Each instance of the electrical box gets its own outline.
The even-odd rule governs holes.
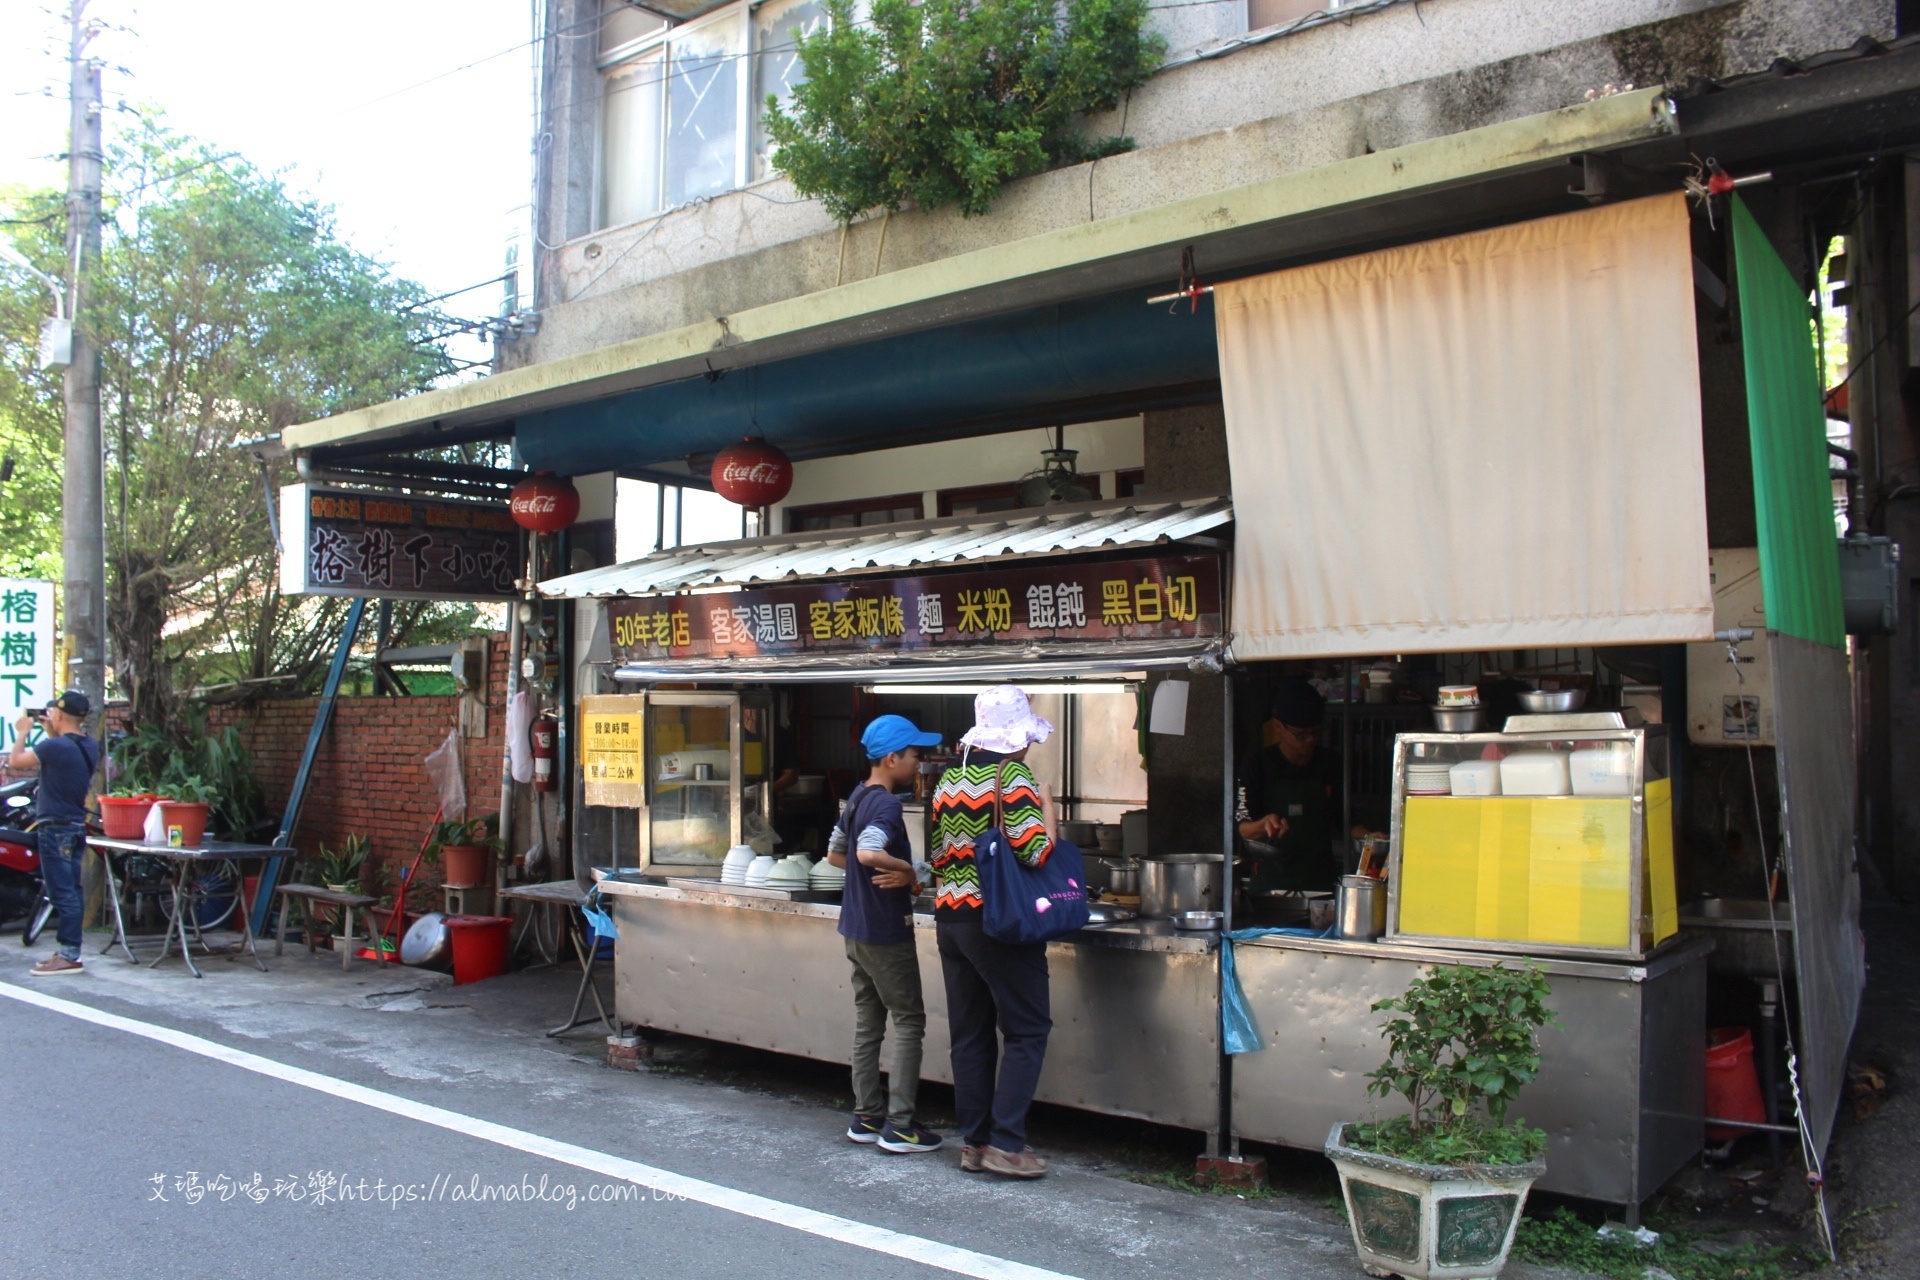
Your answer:
[[[1766,616],[1757,548],[1711,548],[1709,558],[1713,594],[1715,630],[1751,629],[1755,638],[1737,644],[1738,663],[1729,661],[1727,644],[1720,642],[1688,644],[1688,734],[1690,742],[1702,746],[1775,745],[1775,730]]]
[[[1898,629],[1899,547],[1892,539],[1885,537],[1852,537],[1839,541],[1840,578],[1846,631],[1852,635],[1891,635]]]

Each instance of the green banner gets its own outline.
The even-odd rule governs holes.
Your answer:
[[[1732,217],[1756,504],[1759,553],[1767,625],[1774,630],[1826,645],[1845,647],[1836,532],[1822,402],[1808,300],[1737,193],[1732,197]]]

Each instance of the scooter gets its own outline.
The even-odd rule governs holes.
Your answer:
[[[36,844],[0,837],[0,924],[22,915],[27,917],[22,936],[23,945],[32,947],[54,914],[51,902],[45,894]],[[33,800],[38,784],[38,778],[25,778],[0,787],[0,826],[19,829],[30,823]]]

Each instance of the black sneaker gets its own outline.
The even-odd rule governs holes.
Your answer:
[[[900,1127],[888,1122],[878,1139],[878,1144],[883,1151],[898,1153],[931,1152],[943,1146],[943,1139],[938,1133],[916,1124]]]
[[[871,1144],[881,1141],[884,1127],[883,1117],[866,1117],[855,1114],[846,1133],[847,1138],[856,1143]]]

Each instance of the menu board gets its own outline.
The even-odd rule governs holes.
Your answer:
[[[613,657],[623,663],[665,659],[966,648],[1008,644],[1041,645],[1060,642],[1203,638],[1223,634],[1219,560],[1211,554],[1137,558],[1090,563],[1022,562],[982,570],[893,578],[878,577],[734,592],[611,600],[607,607]]]
[[[580,699],[579,734],[584,803],[597,806],[633,808],[644,807],[643,743],[644,739],[644,698],[639,695],[590,695]]]

